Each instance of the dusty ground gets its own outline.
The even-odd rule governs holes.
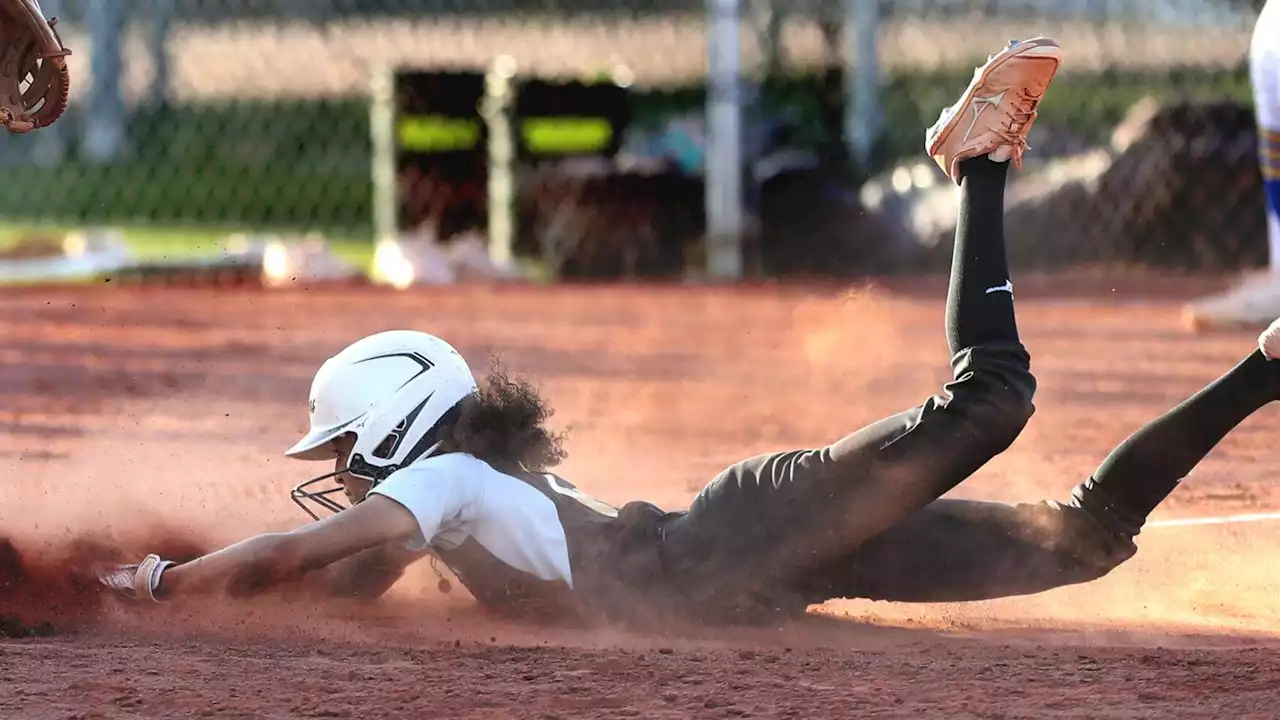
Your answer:
[[[1149,530],[1135,559],[1099,583],[1023,599],[959,606],[903,607],[861,602],[832,603],[791,628],[669,637],[512,627],[481,616],[461,591],[441,596],[425,568],[372,610],[278,600],[238,606],[130,609],[85,595],[65,596],[75,572],[56,558],[78,534],[134,549],[223,542],[303,520],[286,491],[313,468],[279,455],[304,427],[308,378],[325,356],[360,334],[391,327],[420,327],[450,337],[479,368],[490,350],[501,349],[510,368],[536,376],[572,432],[565,474],[587,490],[615,502],[641,496],[672,507],[684,503],[719,467],[749,453],[824,443],[869,420],[917,402],[946,377],[939,282],[855,294],[799,289],[459,288],[398,294],[357,290],[276,294],[100,288],[6,291],[0,299],[0,530],[42,574],[6,578],[0,550],[0,610],[56,618],[52,637],[0,640],[0,716],[5,718],[222,717],[911,717],[1275,717],[1280,688],[1279,566],[1271,560],[1280,522]],[[1133,278],[1084,286],[1060,280],[1020,281],[1020,318],[1041,384],[1038,413],[1017,445],[959,491],[963,495],[1010,500],[1062,495],[1133,429],[1222,371],[1252,348],[1249,332],[1191,338],[1177,329],[1177,296],[1205,289],[1190,283],[1141,284]],[[1269,409],[1244,424],[1160,511],[1163,518],[1280,510],[1272,453],[1280,414]],[[654,474],[669,481],[640,487],[631,479]]]

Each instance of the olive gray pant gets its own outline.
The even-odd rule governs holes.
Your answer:
[[[911,409],[862,428],[824,448],[775,453],[750,458],[725,469],[696,498],[689,510],[666,521],[661,552],[668,574],[703,620],[742,620],[756,614],[791,614],[809,605],[837,597],[912,602],[966,601],[1032,593],[1101,577],[1136,552],[1131,538],[1107,532],[1094,516],[1073,504],[1043,503],[1014,505],[940,498],[1012,444],[1033,414],[1034,380],[1027,351],[1019,342],[972,347],[953,358],[953,379],[940,394]]]

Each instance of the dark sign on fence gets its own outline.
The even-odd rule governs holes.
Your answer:
[[[517,199],[531,188],[522,187],[518,167],[574,158],[612,158],[622,146],[631,115],[629,90],[612,82],[585,83],[512,78],[506,93],[498,92],[490,99],[486,73],[480,71],[399,69],[390,76],[390,82],[374,94],[375,168],[375,188],[379,188],[374,220],[380,237],[415,230],[425,223],[433,224],[441,241],[470,230],[502,234],[515,229]],[[491,177],[498,188],[511,187],[513,198],[502,192],[490,198]],[[510,136],[510,143],[496,148],[492,142]]]
[[[394,74],[392,131],[395,157],[397,224],[400,229],[414,229],[429,219],[434,222],[441,237],[474,228],[484,228],[487,220],[488,132],[479,108],[485,91],[484,72],[448,70],[431,71],[405,70]]]
[[[592,156],[610,158],[620,150],[631,115],[629,92],[626,88],[611,82],[587,83],[576,81],[563,82],[531,79],[519,81],[514,116],[516,131],[517,158],[522,162]]]

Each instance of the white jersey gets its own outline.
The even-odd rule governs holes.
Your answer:
[[[1255,25],[1250,48],[1249,61],[1251,83],[1260,140],[1259,163],[1263,179],[1273,183],[1280,180],[1280,0],[1269,0],[1264,5]],[[1275,206],[1275,200],[1271,199],[1268,207],[1267,218],[1270,264],[1272,271],[1280,271],[1280,209]]]
[[[1280,130],[1280,0],[1268,0],[1260,13],[1253,32],[1250,48],[1250,69],[1253,93],[1260,127],[1269,130]]]
[[[605,612],[623,594],[634,594],[658,568],[658,522],[665,514],[647,503],[631,503],[620,510],[583,494],[560,477],[548,473],[502,472],[469,454],[453,453],[425,458],[394,473],[371,491],[408,508],[419,524],[419,535],[408,543],[411,550],[433,550],[480,602],[505,609],[526,605],[538,611],[593,608]]]

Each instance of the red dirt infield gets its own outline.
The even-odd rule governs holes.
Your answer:
[[[571,428],[562,473],[588,492],[614,502],[640,498],[679,508],[724,465],[754,453],[826,443],[869,421],[919,402],[947,378],[941,283],[930,279],[849,290],[793,287],[456,287],[405,292],[353,289],[280,292],[96,286],[4,290],[0,301],[0,613],[0,635],[26,627],[38,636],[0,639],[0,718],[319,717],[472,718],[1275,717],[1280,713],[1280,565],[1272,560],[1280,523],[1244,523],[1144,531],[1137,557],[1097,583],[1031,597],[965,605],[904,606],[858,601],[832,602],[787,628],[686,632],[677,637],[516,626],[484,616],[461,590],[441,596],[429,568],[416,568],[386,599],[366,609],[286,597],[256,602],[134,607],[101,595],[80,569],[88,556],[191,552],[307,519],[288,499],[287,489],[315,468],[281,456],[304,428],[309,377],[325,357],[362,334],[399,327],[428,330],[451,340],[480,371],[496,351],[511,371],[534,378],[557,410],[553,424]],[[1178,306],[1212,282],[1042,278],[1019,283],[1019,320],[1040,384],[1036,416],[1013,448],[956,491],[957,495],[1014,501],[1062,496],[1133,430],[1230,367],[1254,347],[1249,331],[1192,336],[1179,329]],[[1280,413],[1266,408],[1232,435],[1161,509],[1157,519],[1280,510],[1280,474],[1271,466]]]

